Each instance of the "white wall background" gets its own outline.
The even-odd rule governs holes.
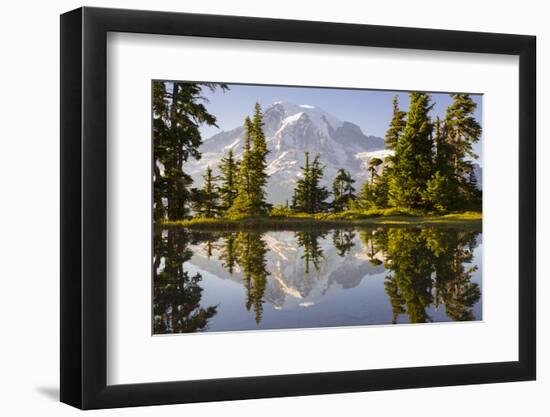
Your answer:
[[[59,290],[59,14],[82,5],[79,1],[61,0],[54,3],[21,0],[4,3],[0,17],[0,180],[2,196],[0,207],[0,240],[1,266],[0,315],[2,336],[0,344],[0,412],[4,415],[76,415],[78,411],[58,402]],[[172,0],[150,0],[98,1],[88,0],[85,5],[206,13],[227,14],[480,31],[503,32],[538,35],[538,80],[539,242],[538,256],[541,261],[550,249],[550,222],[539,214],[550,210],[549,191],[545,186],[550,175],[550,164],[541,165],[550,151],[548,143],[541,140],[550,133],[543,120],[550,103],[550,82],[543,76],[550,73],[550,28],[544,2],[534,0],[481,2],[466,0],[447,6],[445,2],[433,0],[416,1],[400,0],[367,3],[350,0],[334,2],[283,0],[264,2],[249,0],[206,0],[191,2]],[[539,376],[536,382],[321,396],[99,411],[93,415],[161,416],[166,415],[237,416],[324,415],[397,415],[418,416],[437,413],[446,416],[483,415],[514,416],[522,414],[532,416],[548,415],[550,407],[547,397],[550,387],[550,363],[546,355],[550,347],[550,302],[544,303],[544,294],[550,294],[549,263],[538,262],[538,322]]]

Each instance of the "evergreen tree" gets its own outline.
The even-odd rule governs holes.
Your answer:
[[[320,183],[324,173],[324,166],[321,165],[319,153],[310,165],[309,158],[309,153],[305,151],[305,164],[302,168],[302,177],[297,183],[294,193],[292,205],[292,209],[297,212],[314,213],[322,212],[329,207],[325,200],[329,197],[329,192],[325,186],[321,186]]]
[[[483,130],[473,115],[477,105],[471,98],[469,94],[452,94],[453,102],[447,109],[444,127],[446,139],[450,147],[450,156],[452,161],[455,180],[457,182],[459,195],[462,201],[475,199],[478,195],[477,188],[472,188],[472,184],[475,184],[472,161],[478,157],[473,150],[473,144],[479,142]]]
[[[425,203],[425,208],[434,209],[441,212],[445,212],[451,207],[454,198],[452,185],[450,183],[451,179],[447,176],[441,174],[440,171],[436,171],[428,181],[426,185],[426,189],[422,192],[422,197]]]
[[[383,208],[388,207],[389,178],[390,178],[391,167],[387,165],[383,168],[381,175],[378,176],[372,188],[372,201],[375,206],[379,208]]]
[[[339,169],[333,183],[333,200],[332,207],[335,212],[339,212],[345,210],[349,210],[356,198],[355,191],[353,184],[355,181],[351,176],[350,172],[343,169]]]
[[[446,138],[443,124],[437,115],[434,125],[434,145],[435,149],[434,162],[434,172],[426,184],[426,188],[423,192],[423,198],[426,208],[443,212],[451,208],[456,200],[457,185],[452,164],[452,150]]]
[[[405,121],[406,112],[399,110],[398,99],[397,94],[393,99],[393,115],[390,124],[390,126],[385,135],[385,144],[388,149],[395,150],[397,147],[398,142],[404,130],[406,122]]]
[[[313,212],[310,205],[311,199],[311,170],[309,160],[309,152],[305,151],[305,163],[303,167],[301,167],[302,171],[302,178],[299,179],[296,184],[293,195],[291,208],[295,211],[300,212],[304,212],[308,213]]]
[[[328,204],[326,201],[330,194],[326,186],[321,186],[320,183],[324,174],[324,168],[320,161],[320,156],[321,155],[317,154],[312,164],[311,169],[311,204],[310,204],[313,213],[316,213],[328,210]]]
[[[255,110],[252,122],[253,136],[252,167],[253,174],[251,178],[252,192],[252,209],[255,214],[264,214],[268,207],[266,200],[266,194],[264,189],[267,183],[268,178],[267,171],[267,162],[266,160],[268,153],[265,135],[263,131],[263,117],[260,105],[256,102]]]
[[[198,190],[194,190],[193,208],[200,217],[212,218],[218,215],[219,211],[219,196],[215,182],[218,179],[213,175],[212,170],[209,165],[203,177],[204,181],[202,189]]]
[[[237,181],[237,194],[229,211],[230,214],[241,215],[246,215],[252,213],[251,193],[252,187],[251,183],[252,167],[252,144],[253,124],[248,116],[245,118],[244,129],[243,153],[239,166]]]
[[[471,98],[469,94],[451,94],[454,101],[447,109],[445,121],[445,133],[452,148],[452,153],[453,163],[456,175],[461,175],[471,172],[464,165],[467,157],[474,159],[478,157],[473,150],[472,145],[478,142],[481,136],[481,127],[473,115],[477,105]]]
[[[198,149],[202,142],[199,127],[203,124],[216,126],[216,118],[205,108],[202,92],[205,87],[211,90],[218,88],[227,89],[226,84],[169,82],[155,81],[153,85],[153,148],[154,160],[153,173],[154,191],[153,196],[154,216],[155,220],[164,219],[177,220],[187,216],[191,195],[189,188],[192,183],[191,177],[183,171],[183,164],[191,157],[199,159],[201,155]]]
[[[368,209],[374,206],[372,191],[374,187],[370,184],[368,180],[366,180],[360,190],[358,197],[358,204],[360,208],[364,209]]]
[[[392,206],[414,208],[424,208],[425,204],[422,194],[429,180],[434,172],[432,126],[429,116],[429,112],[432,108],[429,95],[425,93],[413,92],[410,96],[410,106],[404,131],[397,145],[389,180],[389,202]]]
[[[451,163],[451,149],[448,142],[446,141],[446,137],[444,132],[444,128],[443,124],[437,115],[434,125],[434,136],[435,156],[434,154],[435,169],[441,173],[449,172],[452,166]]]
[[[229,211],[230,215],[243,215],[248,216],[265,214],[270,206],[266,203],[266,194],[264,189],[268,179],[266,158],[268,153],[266,141],[262,126],[263,125],[261,109],[258,103],[256,103],[254,116],[252,121],[248,116],[245,121],[244,151],[239,166],[237,182],[237,194]]]
[[[371,184],[374,184],[374,180],[376,175],[377,175],[377,168],[384,162],[380,159],[375,157],[371,158],[370,158],[368,163],[369,165],[368,169],[371,177]]]
[[[237,173],[239,165],[237,161],[234,158],[232,149],[230,149],[226,157],[222,158],[219,168],[221,174],[220,175],[221,185],[219,189],[222,210],[226,211],[231,208],[237,195]]]
[[[466,188],[468,193],[466,196],[466,201],[471,204],[474,204],[480,207],[482,199],[482,191],[478,187],[478,180],[473,169],[470,172],[468,179],[466,183]]]
[[[371,176],[371,186],[369,187],[368,181],[364,184],[362,192],[362,201],[361,206],[366,208],[374,206],[377,207],[388,207],[389,203],[389,184],[390,180],[393,176],[393,168],[396,163],[396,154],[386,157],[387,164],[384,167],[383,171],[376,184],[374,184],[374,176],[376,172],[372,165],[377,166],[378,161],[369,161],[369,169]],[[403,111],[399,109],[398,96],[395,95],[392,102],[393,112],[389,127],[384,136],[386,148],[396,152],[400,139],[403,135],[407,123],[406,120],[407,112]]]
[[[371,159],[369,169],[371,177],[370,182],[367,178],[363,185],[358,196],[358,204],[360,208],[367,209],[376,207],[377,208],[384,208],[388,206],[388,187],[389,189],[388,181],[390,177],[390,172],[391,168],[388,164],[384,166],[380,175],[375,175],[376,171],[375,166],[381,165],[382,161],[377,158]],[[373,167],[373,159],[375,159],[375,164]]]

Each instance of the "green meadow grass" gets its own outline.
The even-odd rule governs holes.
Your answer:
[[[265,216],[234,218],[197,218],[174,221],[161,221],[161,225],[172,226],[179,226],[196,229],[226,229],[230,230],[241,229],[293,229],[317,227],[328,227],[374,225],[393,225],[397,226],[418,225],[443,226],[453,227],[458,226],[481,227],[482,219],[482,213],[473,211],[459,212],[438,215],[406,209],[389,209],[353,210],[340,213],[320,213],[316,214],[298,213],[273,213]]]

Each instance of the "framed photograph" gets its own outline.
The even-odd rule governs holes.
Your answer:
[[[85,409],[534,380],[536,375],[535,258],[536,239],[535,150],[535,37],[527,36],[257,18],[92,8],[83,8],[61,15],[61,401]]]

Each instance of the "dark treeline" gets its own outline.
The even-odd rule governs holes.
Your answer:
[[[302,249],[300,258],[305,268],[304,280],[313,271],[320,272],[326,259],[321,242],[330,237],[339,257],[344,257],[350,254],[358,239],[365,248],[370,262],[375,265],[383,264],[387,272],[384,287],[392,308],[392,323],[403,322],[419,323],[433,321],[427,312],[430,307],[443,308],[447,317],[454,321],[467,321],[476,319],[472,309],[481,296],[479,285],[472,281],[472,275],[478,268],[471,265],[479,231],[459,229],[425,228],[379,228],[339,229],[329,231],[304,230],[295,232],[296,246]],[[155,232],[154,283],[154,333],[193,332],[207,330],[208,321],[217,314],[218,306],[203,307],[201,303],[202,293],[200,273],[190,277],[185,270],[185,264],[193,255],[188,245],[202,245],[207,257],[216,256],[229,274],[240,273],[245,291],[244,308],[252,313],[258,325],[262,319],[269,273],[266,260],[268,251],[263,232],[255,231],[191,233],[183,229],[166,229]]]
[[[363,191],[367,196],[371,193],[385,202],[390,206],[444,210],[456,208],[474,207],[479,208],[481,201],[481,194],[477,187],[477,182],[471,160],[477,158],[472,145],[480,140],[481,127],[473,115],[476,105],[468,94],[452,94],[453,102],[447,109],[445,118],[442,122],[438,116],[434,122],[430,118],[429,113],[433,106],[428,94],[415,92],[410,94],[409,112],[405,115],[398,107],[397,98],[394,98],[394,114],[385,139],[387,147],[395,151],[381,177],[371,188]]]
[[[396,95],[393,102],[393,115],[385,137],[386,147],[394,153],[385,159],[369,158],[366,179],[357,193],[354,177],[342,167],[333,179],[324,179],[324,167],[319,154],[312,157],[307,151],[301,177],[297,181],[291,203],[277,206],[278,211],[302,213],[343,212],[349,210],[367,210],[373,208],[398,208],[440,212],[481,208],[481,192],[478,188],[472,161],[477,158],[472,145],[480,140],[481,128],[474,116],[476,105],[468,94],[452,94],[453,102],[448,108],[444,120],[430,118],[433,105],[429,94],[414,92],[410,94],[409,112],[400,111]],[[203,89],[228,89],[224,84],[206,84],[155,82],[153,88],[154,182],[154,219],[174,220],[188,218],[192,211],[195,216],[204,218],[225,217],[233,218],[268,215],[272,207],[268,203],[265,189],[268,179],[266,158],[268,153],[260,105],[256,103],[252,117],[246,117],[244,124],[243,152],[238,160],[231,150],[223,157],[215,175],[212,167],[207,167],[201,188],[192,188],[192,178],[184,172],[184,162],[191,158],[200,159],[199,148],[202,142],[199,130],[201,124],[216,125],[216,117],[208,112],[204,104]],[[331,191],[325,186],[325,182],[332,183]]]

